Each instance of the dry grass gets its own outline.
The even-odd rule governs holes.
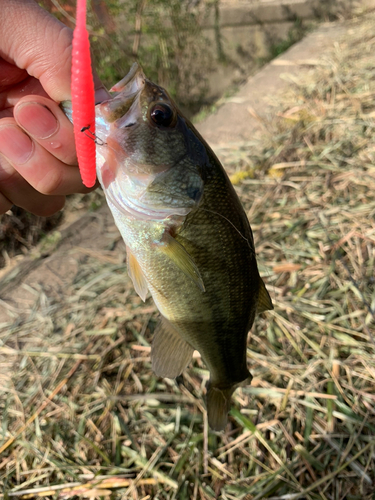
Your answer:
[[[0,268],[5,267],[9,264],[11,259],[17,255],[26,254],[42,238],[55,227],[58,225],[62,218],[62,211],[50,217],[39,217],[29,213],[22,209],[15,206],[5,214],[0,214]]]
[[[0,480],[6,498],[69,498],[154,499],[339,500],[372,499],[375,491],[375,173],[374,161],[375,95],[375,15],[352,23],[351,35],[337,44],[335,52],[285,96],[277,121],[266,125],[262,140],[219,150],[235,182],[252,223],[261,270],[275,303],[275,310],[258,319],[249,339],[248,360],[254,379],[252,386],[237,390],[226,433],[209,432],[202,402],[207,373],[198,357],[178,382],[156,378],[150,370],[149,344],[157,315],[150,299],[144,305],[133,293],[123,264],[109,252],[87,254],[67,294],[55,302],[41,291],[28,317],[0,327],[3,378],[1,383]]]
[[[65,210],[48,217],[43,217],[32,214],[21,208],[14,206],[6,214],[0,214],[0,277],[2,272],[6,272],[6,268],[29,253],[37,244],[44,240],[49,238],[50,233],[55,229],[59,229],[64,223],[69,224],[69,220],[65,220],[68,213],[71,219],[77,214],[83,211],[94,211],[103,203],[103,194],[99,190],[86,194],[76,194],[68,196],[65,205]]]

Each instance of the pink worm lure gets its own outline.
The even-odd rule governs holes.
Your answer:
[[[72,101],[73,118],[75,141],[77,155],[80,172],[83,184],[87,187],[94,186],[96,179],[96,155],[95,132],[95,108],[94,85],[91,64],[89,37],[86,28],[86,0],[77,0],[77,10],[76,25],[73,36],[72,65],[72,77],[71,81]]]

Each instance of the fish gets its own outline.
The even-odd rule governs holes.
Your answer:
[[[136,291],[143,301],[150,293],[160,313],[160,320],[154,331],[151,349],[152,369],[157,376],[174,379],[179,376],[188,365],[195,349],[199,352],[210,373],[206,396],[208,423],[213,430],[220,431],[226,427],[232,394],[238,386],[251,383],[252,378],[247,365],[247,338],[256,314],[273,309],[271,298],[258,271],[253,236],[247,216],[225,170],[214,153],[189,120],[185,118],[166,90],[146,78],[138,63],[134,63],[127,75],[110,90],[117,93],[113,98],[96,105],[96,129],[97,175],[116,224],[126,245],[128,272]]]

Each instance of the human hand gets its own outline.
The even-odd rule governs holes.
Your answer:
[[[74,141],[73,127],[57,103],[71,98],[70,86],[71,74],[71,51],[72,31],[46,12],[32,0],[0,0],[0,214],[4,213],[14,204],[35,214],[45,216],[53,214],[62,208],[67,194],[90,191],[82,183],[78,169]],[[98,77],[94,76],[97,102],[108,99],[109,95],[101,83]]]

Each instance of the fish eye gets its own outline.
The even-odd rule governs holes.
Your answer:
[[[173,111],[170,106],[164,103],[160,103],[155,105],[152,109],[150,113],[151,118],[155,124],[167,127],[172,123],[174,116]]]

